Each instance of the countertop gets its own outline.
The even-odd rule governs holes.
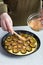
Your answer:
[[[4,31],[0,28],[0,65],[43,65],[43,30],[39,31],[40,32],[33,31],[30,27],[26,26],[16,26],[15,25],[14,30],[26,30],[31,32],[37,35],[39,38],[41,42],[40,48],[34,53],[30,55],[24,56],[10,56],[5,52],[1,46],[1,40],[4,35],[8,33]]]

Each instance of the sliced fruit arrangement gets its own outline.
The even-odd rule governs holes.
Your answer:
[[[13,54],[18,54],[19,55],[32,53],[37,47],[37,40],[32,36],[28,34],[20,33],[18,33],[26,39],[26,41],[21,40],[15,35],[14,34],[7,37],[4,42],[5,49],[9,52]]]

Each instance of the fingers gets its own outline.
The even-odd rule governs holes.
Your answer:
[[[11,26],[12,25],[13,25],[11,17],[7,14],[6,17],[5,21],[6,20],[7,22],[7,18],[9,22]]]
[[[7,31],[7,28],[5,23],[4,20],[1,20],[1,26],[3,30]]]
[[[5,30],[13,34],[14,30],[13,31],[13,26],[11,17],[6,13],[3,13],[1,16],[1,27]]]
[[[14,30],[13,32],[13,27],[11,23],[9,23],[13,21],[6,19],[5,22],[6,20],[5,24],[6,22],[7,31],[12,33],[13,35]]]

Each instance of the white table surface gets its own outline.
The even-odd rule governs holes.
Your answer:
[[[27,26],[17,26],[13,28],[15,29],[13,30],[26,30],[34,33],[39,37],[41,41],[41,45],[39,49],[34,53],[30,55],[20,57],[18,56],[10,56],[6,53],[5,52],[1,46],[1,38],[8,32],[3,31],[0,27],[0,65],[43,65],[43,30],[42,30],[38,32],[34,31],[30,28]]]

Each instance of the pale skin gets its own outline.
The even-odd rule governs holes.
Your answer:
[[[0,15],[0,26],[1,26],[3,30],[7,31],[13,34],[14,33],[12,20],[10,16],[9,17],[8,13],[4,13]]]

